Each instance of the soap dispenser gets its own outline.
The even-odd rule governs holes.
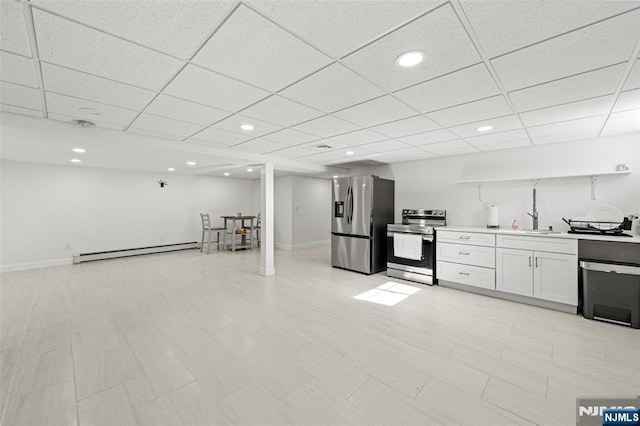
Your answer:
[[[517,230],[519,227],[518,223],[517,222],[515,218],[512,223],[511,227],[513,230]]]

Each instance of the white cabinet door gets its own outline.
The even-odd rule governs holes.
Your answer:
[[[533,296],[533,251],[502,248],[496,248],[496,290],[527,296]]]
[[[576,255],[563,254],[543,252],[534,252],[534,297],[547,300],[573,305],[577,306],[578,280],[578,264]]]

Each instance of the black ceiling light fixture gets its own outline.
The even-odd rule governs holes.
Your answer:
[[[167,181],[163,181],[161,178],[159,181],[158,179],[158,182],[161,188],[164,188],[167,184],[168,186],[168,182]]]

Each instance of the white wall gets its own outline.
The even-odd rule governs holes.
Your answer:
[[[289,250],[329,243],[330,237],[331,180],[316,178],[301,176],[284,176],[275,179],[275,243],[276,247]]]
[[[605,138],[501,151],[489,152],[394,164],[372,168],[353,170],[351,174],[375,174],[396,180],[395,219],[400,222],[402,208],[432,208],[447,209],[447,224],[466,226],[486,226],[486,211],[483,203],[479,201],[477,185],[456,183],[460,180],[479,178],[500,178],[570,173],[614,171],[617,163],[625,163],[635,172],[629,175],[599,176],[596,185],[596,200],[591,200],[590,177],[582,177],[540,180],[537,186],[540,227],[552,226],[557,230],[569,230],[561,219],[585,215],[590,208],[599,205],[613,205],[622,210],[625,215],[640,211],[640,133]],[[482,199],[486,202],[495,202],[499,209],[500,227],[509,227],[514,218],[519,222],[521,228],[531,228],[532,220],[525,212],[531,212],[533,180],[484,183],[482,190]]]
[[[298,176],[293,179],[293,249],[323,244],[330,242],[331,222],[331,180]]]
[[[293,176],[283,176],[274,178],[274,243],[277,248],[291,249],[293,245],[292,232],[292,218]]]
[[[255,192],[259,190],[259,180],[230,179],[204,176],[174,175],[18,162],[1,161],[1,242],[0,263],[2,271],[70,263],[73,254],[123,249],[184,242],[199,241],[201,234],[200,212],[209,212],[214,222],[222,223],[218,216],[238,213],[256,214],[259,206],[254,205]],[[170,183],[161,189],[156,181],[162,178]],[[64,249],[69,243],[71,250]]]

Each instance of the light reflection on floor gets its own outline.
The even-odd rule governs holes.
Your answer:
[[[390,281],[381,285],[374,289],[369,290],[354,297],[356,299],[363,300],[388,306],[393,306],[416,292],[420,291],[420,289],[407,285]]]

